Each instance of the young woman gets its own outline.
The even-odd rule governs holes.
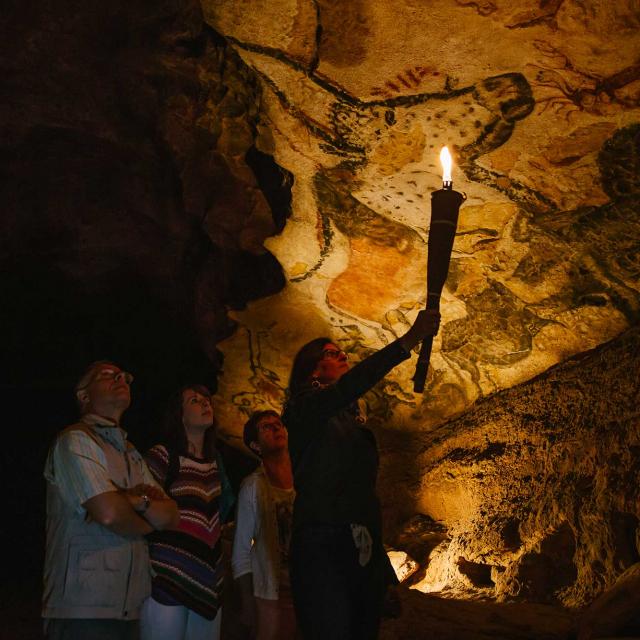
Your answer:
[[[387,585],[396,579],[383,547],[380,507],[375,491],[378,457],[374,434],[364,426],[355,401],[399,363],[409,357],[412,348],[428,335],[436,335],[439,323],[439,313],[422,310],[408,333],[350,369],[346,355],[327,338],[313,340],[301,349],[294,360],[289,385],[289,398],[282,418],[289,432],[289,446],[294,474],[296,494],[290,555],[290,574],[297,619],[305,640],[340,640],[369,639],[377,637],[381,609]]]
[[[193,385],[182,389],[171,399],[165,419],[165,443],[154,446],[145,456],[149,468],[157,481],[177,503],[181,522],[176,530],[150,536],[149,549],[153,576],[152,593],[143,606],[141,622],[141,640],[218,640],[220,635],[223,571],[221,553],[221,525],[232,506],[233,496],[219,455],[215,447],[214,417],[210,392],[205,386]]]

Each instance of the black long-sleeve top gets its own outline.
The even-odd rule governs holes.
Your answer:
[[[289,448],[293,467],[296,496],[294,511],[294,528],[306,524],[362,524],[368,527],[374,537],[379,536],[381,531],[380,508],[375,488],[378,465],[377,447],[373,433],[358,422],[355,401],[409,355],[399,342],[395,341],[359,363],[341,377],[336,383],[323,388],[307,388],[289,400],[282,419],[289,432]]]

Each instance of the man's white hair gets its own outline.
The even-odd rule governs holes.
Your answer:
[[[97,370],[105,366],[111,366],[118,367],[113,361],[107,360],[99,360],[93,362],[87,367],[75,386],[76,400],[81,413],[86,403],[82,401],[79,396],[79,392],[85,389],[90,385],[94,378]]]

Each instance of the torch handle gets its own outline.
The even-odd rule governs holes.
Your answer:
[[[449,264],[455,236],[460,205],[467,198],[462,194],[452,190],[450,182],[445,188],[431,194],[431,218],[428,243],[427,278],[427,309],[439,309],[440,297],[448,274]],[[427,336],[423,340],[413,380],[415,393],[423,393],[428,371],[433,342],[433,336]]]
[[[421,393],[424,391],[425,383],[428,371],[433,342],[433,336],[427,336],[422,341],[421,347],[413,378],[414,386],[414,393]]]
[[[414,383],[414,393],[421,393],[424,391],[425,383],[429,367],[430,358],[433,344],[433,336],[425,336],[422,341],[414,375],[412,379]],[[440,296],[439,292],[428,292],[425,308],[433,310],[439,311],[440,301]]]

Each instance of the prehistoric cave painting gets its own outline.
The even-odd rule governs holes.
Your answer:
[[[420,65],[416,65],[404,69],[396,74],[393,78],[385,80],[381,85],[372,87],[370,91],[372,95],[380,97],[384,99],[390,99],[409,90],[415,91],[420,87],[425,79],[441,76],[440,72],[435,67],[431,67]]]
[[[250,390],[244,390],[234,394],[231,398],[231,402],[242,415],[248,418],[257,407],[268,407],[279,411],[280,409],[286,385],[282,383],[277,373],[264,365],[262,359],[264,342],[269,340],[269,331],[258,331],[254,333],[247,329],[247,342],[249,358],[249,365],[251,372],[247,382]]]
[[[447,323],[442,330],[441,356],[469,374],[481,395],[481,372],[486,364],[498,367],[508,367],[532,355],[535,336],[546,326],[557,323],[564,312],[587,307],[609,307],[622,313],[631,324],[640,319],[640,177],[640,124],[617,131],[604,145],[598,158],[603,186],[612,201],[599,207],[586,207],[578,211],[554,212],[532,219],[523,217],[512,229],[512,239],[529,248],[514,270],[508,285],[489,280],[489,287],[478,292],[458,295],[465,304],[466,316]],[[539,284],[554,282],[553,273],[561,270],[568,275],[558,291],[531,304],[515,295],[515,281],[520,280],[529,294]],[[454,288],[464,260],[453,258],[450,270],[449,285]]]
[[[530,88],[523,76],[516,73],[491,77],[468,87],[367,102],[359,100],[311,73],[306,75],[296,63],[282,64],[283,60],[265,59],[261,56],[253,58],[256,70],[272,88],[286,110],[301,121],[322,140],[322,148],[329,154],[345,159],[333,169],[320,169],[314,181],[320,216],[330,218],[349,238],[354,235],[353,224],[359,225],[358,236],[379,244],[381,236],[389,235],[401,255],[423,241],[412,228],[416,220],[425,219],[424,195],[429,189],[425,181],[429,171],[437,173],[436,166],[424,166],[424,157],[436,156],[435,149],[446,142],[458,150],[458,164],[471,180],[480,181],[506,193],[524,206],[546,211],[549,205],[545,197],[497,172],[477,166],[476,159],[504,144],[509,138],[517,121],[531,113],[534,103]],[[296,274],[296,280],[302,280],[318,270],[318,262],[302,274]],[[321,223],[323,241],[332,239],[325,219]],[[327,247],[322,245],[320,261],[328,254]],[[295,92],[288,92],[286,87],[295,85]]]
[[[422,236],[414,227],[416,220],[425,219],[425,198],[424,169],[418,167],[428,141],[425,134],[420,147],[414,125],[421,120],[434,128],[433,138],[442,130],[450,131],[455,127],[461,144],[458,148],[459,163],[468,175],[485,182],[495,182],[501,190],[537,211],[549,209],[544,197],[493,172],[475,165],[475,159],[508,141],[516,121],[526,116],[533,106],[528,86],[520,74],[507,74],[485,80],[476,86],[444,98],[434,99],[431,109],[423,108],[422,103],[409,100],[409,105],[389,109],[390,101],[385,102],[386,111],[377,106],[364,111],[342,101],[333,106],[333,128],[338,137],[335,147],[363,150],[334,168],[320,170],[313,181],[323,228],[330,227],[327,218],[350,239],[352,252],[348,268],[331,283],[326,302],[353,317],[384,323],[382,316],[392,311],[404,318],[405,309],[413,309],[424,296],[424,264],[426,227]],[[375,188],[358,192],[359,182],[366,178]],[[328,254],[327,247],[322,247],[321,259]],[[466,131],[470,118],[474,118],[472,128]],[[369,172],[369,163],[375,166],[373,173]],[[307,274],[296,276],[302,280]]]
[[[254,66],[273,90],[286,110],[320,138],[323,151],[343,159],[337,165],[320,168],[311,182],[317,203],[320,255],[318,262],[291,279],[298,283],[316,274],[331,253],[334,228],[350,240],[348,267],[330,281],[325,304],[339,316],[399,335],[409,324],[407,316],[423,304],[425,292],[426,215],[430,185],[424,181],[429,172],[437,174],[437,168],[424,163],[445,140],[457,150],[458,164],[468,177],[505,193],[523,208],[537,214],[552,208],[545,196],[477,163],[477,159],[507,142],[517,121],[529,116],[535,106],[530,87],[522,74],[514,73],[490,77],[472,86],[366,102],[356,99],[338,87],[280,59],[265,61],[262,52]],[[501,327],[487,343],[490,362],[500,367],[531,354],[532,338],[546,323],[497,281],[487,289],[483,287],[469,302],[473,316],[467,329],[480,335],[486,330],[490,304],[497,304]],[[464,408],[475,398],[469,396],[469,381],[476,386],[475,396],[483,394],[479,366],[484,361],[481,352],[444,347],[441,357],[451,365],[452,375],[433,367],[426,387],[437,388],[443,407],[433,400],[428,410],[443,417]],[[377,392],[377,409],[385,414],[402,404],[412,406],[414,400],[387,386]],[[448,334],[455,334],[457,325],[453,325]]]
[[[344,179],[345,168],[341,164],[337,168],[316,174],[314,183],[317,199],[321,203],[320,214],[324,227],[330,227],[331,221],[338,230],[350,239],[351,251],[348,268],[334,279],[327,292],[327,303],[333,308],[352,317],[375,321],[396,334],[397,325],[405,330],[408,323],[404,314],[416,307],[425,294],[424,267],[425,248],[423,239],[410,227],[378,213],[353,197],[350,192],[351,173]]]
[[[353,239],[360,237],[368,237],[374,243],[380,246],[392,247],[401,253],[405,252],[411,243],[420,241],[418,234],[409,227],[377,213],[354,198],[349,191],[350,184],[344,179],[345,171],[342,165],[335,169],[316,174],[314,184],[319,201],[323,203],[323,209],[341,232]]]
[[[486,184],[503,193],[525,210],[535,214],[548,211],[553,208],[551,201],[543,194],[497,171],[493,171],[481,166],[476,162],[479,157],[498,148],[507,142],[513,131],[516,122],[528,116],[533,111],[533,98],[530,87],[525,77],[517,72],[488,78],[474,87],[473,95],[477,102],[489,109],[497,116],[482,128],[481,136],[458,149],[460,166],[469,179]]]
[[[479,363],[488,363],[499,366],[509,366],[528,357],[533,349],[533,338],[549,321],[537,315],[528,308],[527,304],[516,296],[500,282],[490,280],[487,288],[480,292],[464,298],[467,314],[464,318],[449,322],[443,328],[442,347],[441,352],[444,357],[456,363],[459,368],[470,373],[474,384],[480,383]]]
[[[640,64],[634,64],[606,77],[578,70],[567,56],[547,42],[538,40],[535,45],[547,62],[545,66],[528,64],[527,68],[534,71],[533,86],[543,90],[543,95],[536,100],[542,114],[549,108],[557,115],[563,116],[567,119],[576,112],[584,112],[599,116],[612,115],[623,109],[631,109],[640,106],[640,92],[631,85],[640,79]]]
[[[517,121],[527,117],[533,110],[535,102],[527,79],[521,73],[507,73],[489,77],[469,86],[453,88],[458,83],[444,76],[442,91],[396,96],[388,99],[360,100],[325,77],[282,54],[258,46],[235,43],[252,52],[251,63],[254,69],[272,89],[286,111],[305,124],[308,130],[321,140],[321,148],[330,155],[345,158],[344,168],[352,170],[354,187],[366,177],[362,172],[368,166],[384,169],[393,159],[396,150],[422,134],[425,142],[410,155],[404,154],[405,165],[391,167],[396,175],[413,168],[417,174],[426,174],[427,167],[418,165],[425,150],[434,150],[446,143],[458,152],[458,164],[468,177],[505,193],[527,208],[536,207],[545,211],[549,204],[542,194],[496,171],[489,171],[476,165],[477,158],[501,146],[509,139]],[[402,209],[407,209],[407,201],[414,194],[407,194]],[[425,193],[422,184],[416,192]]]
[[[640,125],[636,124],[619,130],[604,144],[597,159],[603,188],[612,201],[598,207],[586,207],[576,212],[566,212],[553,216],[541,216],[536,222],[544,231],[553,234],[571,247],[575,269],[570,289],[565,295],[568,302],[575,306],[576,302],[598,306],[611,305],[623,313],[631,323],[638,320],[640,310],[640,212],[638,205],[640,198]]]
[[[623,314],[631,325],[640,318],[640,162],[640,125],[634,125],[618,131],[604,144],[598,158],[603,188],[612,200],[605,205],[562,212],[554,211],[534,218],[521,214],[510,231],[513,241],[528,249],[505,284],[489,279],[487,288],[455,295],[465,304],[465,316],[443,325],[440,355],[450,366],[450,370],[463,373],[459,380],[439,380],[437,367],[428,383],[428,389],[437,389],[437,397],[428,406],[428,415],[443,418],[465,408],[472,402],[470,383],[476,388],[476,398],[491,390],[491,370],[509,369],[533,356],[536,336],[547,327],[563,324],[578,309],[603,308]],[[453,257],[448,285],[454,291],[467,259]],[[554,282],[562,283],[558,290],[531,303],[518,295],[519,290],[530,296],[537,287],[544,292]],[[416,414],[424,417],[424,406]]]
[[[364,102],[344,99],[341,95],[331,106],[332,135],[330,142],[338,151],[358,151],[361,157],[352,159],[365,163],[371,160],[370,156],[384,140],[385,136],[397,131],[404,132],[411,130],[414,122],[426,123],[427,133],[433,138],[431,148],[447,143],[459,149],[462,155],[478,155],[494,149],[508,139],[516,122],[530,114],[533,108],[533,99],[530,88],[524,76],[516,72],[490,77],[474,85],[455,89],[445,89],[440,92],[398,96],[388,99]]]
[[[515,29],[521,29],[533,27],[542,24],[548,24],[552,27],[557,28],[556,19],[557,15],[565,0],[539,0],[535,3],[527,3],[521,11],[507,3],[504,10],[509,12],[509,16],[504,20],[506,28]],[[455,0],[459,6],[473,8],[479,15],[484,17],[497,14],[500,10],[497,4],[489,0]]]
[[[626,159],[606,175],[612,159],[601,154],[599,162],[604,190],[599,187],[594,162],[598,149],[620,120],[608,116],[637,106],[638,69],[634,65],[606,78],[584,72],[565,55],[560,39],[536,43],[538,55],[528,50],[516,65],[526,73],[502,73],[464,83],[428,62],[411,66],[399,64],[395,71],[370,80],[372,100],[360,100],[331,78],[319,72],[319,55],[305,65],[279,50],[234,42],[270,90],[265,103],[278,140],[292,142],[279,148],[292,164],[302,159],[296,185],[305,185],[297,203],[300,224],[287,227],[296,242],[316,226],[317,246],[307,247],[304,261],[294,256],[295,247],[286,236],[280,245],[293,290],[313,307],[324,323],[331,315],[332,335],[357,360],[366,357],[372,344],[384,344],[404,331],[424,300],[429,193],[438,184],[437,149],[447,142],[454,150],[457,166],[471,183],[469,208],[481,209],[476,222],[458,234],[443,308],[447,320],[438,339],[423,401],[409,393],[407,370],[394,373],[371,393],[369,412],[376,416],[408,418],[421,425],[434,424],[468,407],[477,398],[532,376],[559,360],[610,337],[638,312],[638,249],[637,206],[622,193],[638,189],[620,178],[629,162],[630,132],[616,134],[604,148],[620,146]],[[554,20],[561,1],[521,4],[521,15],[506,27],[520,28]],[[251,394],[234,397],[241,407],[262,397],[261,385],[267,384],[275,397],[283,393],[281,381],[258,368],[251,380]],[[502,3],[478,2],[473,5],[493,12],[491,20],[504,23]],[[575,170],[576,160],[587,169],[577,178],[563,183],[564,174]],[[280,351],[274,344],[268,367],[279,372]],[[584,116],[577,127],[565,126],[572,113]],[[590,179],[594,194],[575,195]],[[592,320],[602,307],[602,325]],[[521,133],[533,136],[529,149]],[[515,128],[527,118],[525,126],[512,137]],[[351,65],[346,58],[331,66]],[[575,202],[596,205],[578,209]],[[537,66],[523,67],[525,61],[536,62]],[[556,194],[569,193],[563,202]],[[278,328],[271,335],[287,333]]]
[[[640,199],[640,124],[619,131],[604,145],[598,159],[604,188],[613,200],[603,206],[585,208],[579,211],[557,212],[515,225],[512,232],[514,240],[527,245],[528,251],[513,273],[508,288],[497,282],[491,282],[489,289],[459,297],[465,302],[466,317],[447,323],[443,328],[441,356],[461,370],[468,372],[481,395],[481,373],[487,364],[499,367],[508,367],[532,355],[534,338],[545,326],[559,323],[563,313],[580,308],[607,307],[621,312],[631,324],[640,318],[640,218],[637,204]],[[529,294],[537,283],[553,282],[553,272],[565,269],[569,277],[562,279],[563,285],[557,292],[534,303],[528,303],[513,294],[515,280],[521,280]],[[451,286],[455,286],[459,260],[454,259],[450,273]],[[464,393],[464,384],[458,390]]]

